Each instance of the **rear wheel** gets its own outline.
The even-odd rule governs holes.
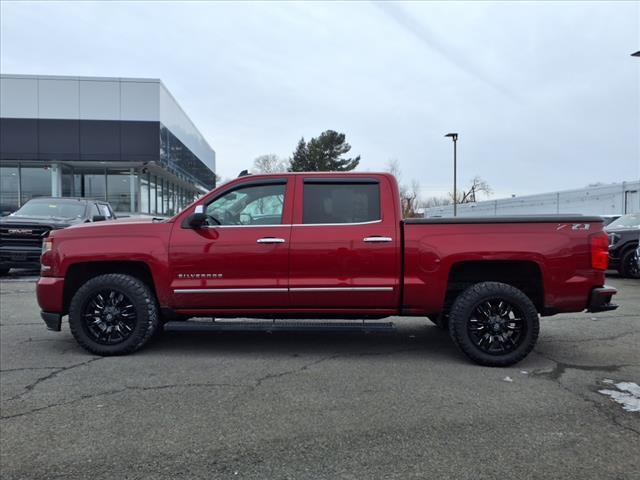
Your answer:
[[[640,268],[635,248],[630,250],[623,254],[620,260],[619,272],[623,277],[636,279],[640,278]]]
[[[73,296],[69,311],[69,321],[71,332],[81,346],[92,353],[100,355],[120,355],[133,352],[143,346],[159,328],[159,319],[155,297],[145,283],[134,277],[122,274],[107,274],[93,278],[84,284]]]
[[[537,310],[529,298],[521,290],[506,284],[495,282],[482,282],[469,287],[456,298],[449,315],[449,332],[454,342],[466,356],[475,362],[482,365],[503,367],[514,364],[525,358],[534,347],[539,333],[539,319]]]

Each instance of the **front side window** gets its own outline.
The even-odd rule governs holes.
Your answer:
[[[212,225],[276,225],[281,223],[283,211],[286,183],[280,184],[257,185],[236,189],[226,193],[216,199],[207,206],[205,212],[208,217],[207,224]]]
[[[324,224],[359,223],[381,220],[380,210],[379,183],[324,183],[323,182],[305,182],[303,197],[303,224]]]

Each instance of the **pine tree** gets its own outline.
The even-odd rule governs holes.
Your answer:
[[[336,132],[332,130],[327,130],[318,137],[312,139],[307,143],[302,137],[299,142],[290,162],[289,171],[295,172],[308,171],[349,171],[355,169],[358,165],[360,160],[360,156],[353,158],[341,158],[351,150],[351,146],[345,141],[345,134]]]

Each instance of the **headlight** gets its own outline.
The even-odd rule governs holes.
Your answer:
[[[47,238],[43,240],[42,247],[42,254],[44,254],[52,250],[52,239],[48,238]]]

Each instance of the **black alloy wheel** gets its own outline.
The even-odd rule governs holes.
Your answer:
[[[84,329],[93,340],[102,345],[113,345],[125,341],[135,329],[137,321],[137,316],[133,303],[123,292],[113,289],[103,289],[94,293],[87,299],[83,313]]]
[[[637,255],[635,248],[624,253],[620,261],[620,267],[619,272],[623,277],[636,279],[640,279],[640,267]]]
[[[526,335],[527,324],[524,320],[522,312],[514,305],[507,301],[500,298],[492,298],[480,302],[474,309],[467,325],[469,336],[474,345],[487,354],[500,355],[512,352],[521,344]]]
[[[69,324],[71,332],[79,344],[89,352],[100,355],[121,355],[131,353],[142,347],[161,327],[156,297],[148,285],[140,279],[126,274],[113,273],[96,276],[85,282],[74,294],[69,307]]]
[[[482,282],[470,286],[456,297],[449,313],[449,334],[456,345],[468,358],[481,365],[500,367],[512,365],[525,358],[535,346],[539,332],[539,317],[537,309],[529,297],[514,286],[498,282]]]

